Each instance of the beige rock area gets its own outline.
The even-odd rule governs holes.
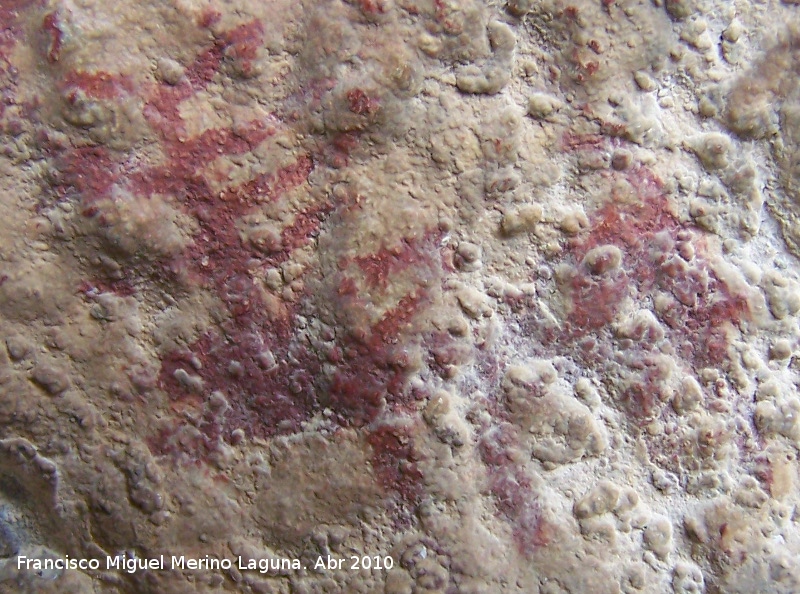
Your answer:
[[[800,358],[800,3],[773,0],[0,0],[0,591],[12,593],[269,593],[790,594],[800,592]]]

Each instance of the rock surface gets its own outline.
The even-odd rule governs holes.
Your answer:
[[[612,594],[798,592],[800,588],[799,464],[800,400],[794,350],[800,343],[800,84],[797,3],[770,0],[762,6],[719,0],[508,0],[230,0],[142,1],[0,0],[0,591],[65,593],[311,592]],[[99,559],[100,567],[34,568],[27,560]],[[106,561],[156,559],[164,555],[167,567],[122,571]],[[172,555],[206,561],[196,568],[171,564]],[[289,568],[263,570],[263,560],[293,560]]]

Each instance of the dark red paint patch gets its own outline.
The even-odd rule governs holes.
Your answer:
[[[225,46],[224,51],[225,58],[232,61],[238,73],[246,77],[252,76],[255,72],[253,62],[257,59],[259,50],[263,47],[263,37],[264,31],[263,24],[258,20],[254,20],[238,27],[226,33],[224,37]]]
[[[330,214],[333,208],[331,204],[318,205],[296,214],[295,218],[292,224],[283,229],[281,235],[281,244],[284,249],[282,256],[286,256],[291,251],[308,244],[319,234],[320,227],[322,223]],[[283,257],[277,260],[270,259],[274,266],[283,261]]]
[[[397,493],[405,503],[417,503],[421,493],[421,482],[423,475],[419,468],[418,457],[414,445],[414,435],[419,428],[385,424],[371,429],[366,439],[372,450],[372,461],[374,470],[379,482],[386,490]]]
[[[78,89],[84,92],[89,97],[108,100],[116,98],[133,91],[133,82],[127,77],[102,71],[97,72],[71,71],[65,75],[60,86],[65,89]]]
[[[233,430],[243,428],[249,436],[265,438],[281,433],[295,432],[318,408],[315,385],[320,375],[321,355],[296,339],[299,330],[296,326],[296,305],[291,304],[268,307],[263,293],[252,273],[252,262],[265,264],[256,248],[241,241],[236,225],[240,217],[251,210],[260,194],[274,199],[287,190],[304,182],[311,169],[310,160],[303,159],[275,175],[258,180],[259,193],[251,194],[233,189],[216,198],[197,180],[194,184],[197,191],[184,197],[184,205],[199,221],[200,231],[179,265],[202,282],[208,282],[226,306],[231,318],[216,331],[211,331],[184,353],[174,353],[163,360],[159,384],[177,400],[196,401],[197,396],[175,376],[179,368],[202,379],[202,394],[218,391],[226,396],[229,406],[224,417],[203,417],[196,425],[205,439],[193,444],[201,449],[181,449],[187,455],[205,457],[217,446],[219,439],[229,439]],[[160,451],[176,453],[172,435],[181,428],[179,424],[155,444]],[[324,217],[302,218],[297,222],[304,231],[315,232]],[[287,259],[291,250],[303,241],[299,236],[284,243],[276,258]],[[200,369],[189,368],[194,357],[202,363]]]
[[[408,334],[405,326],[410,323],[425,300],[425,294],[408,295],[401,300],[394,309],[390,310],[371,328],[362,335],[352,334],[341,343],[342,351],[341,362],[334,373],[324,402],[339,415],[339,422],[360,426],[375,420],[381,412],[384,399],[391,405],[404,403],[407,360],[404,341],[400,339]],[[347,301],[346,308],[359,308],[357,295],[343,296],[343,301]]]
[[[173,205],[198,223],[191,245],[178,257],[157,259],[146,268],[131,261],[125,278],[176,279],[205,286],[218,297],[223,307],[214,326],[195,342],[164,356],[156,378],[145,370],[130,370],[131,383],[141,396],[157,385],[169,396],[168,416],[148,440],[152,451],[191,463],[207,462],[225,441],[236,442],[242,434],[263,439],[296,432],[315,414],[330,408],[332,423],[359,428],[373,454],[373,467],[380,483],[407,506],[417,502],[422,478],[413,444],[416,425],[400,428],[380,422],[385,410],[408,412],[414,399],[422,397],[409,390],[407,380],[415,363],[413,352],[419,341],[410,330],[429,297],[421,285],[436,279],[442,260],[432,238],[402,243],[399,251],[383,250],[351,260],[331,283],[336,332],[317,333],[306,324],[315,318],[315,301],[326,297],[301,293],[287,297],[268,293],[260,280],[263,269],[279,267],[297,250],[326,232],[326,220],[354,208],[350,200],[316,199],[281,230],[280,240],[265,253],[259,245],[243,241],[239,227],[242,217],[306,184],[320,158],[344,166],[360,140],[357,133],[341,134],[321,143],[315,154],[302,154],[273,174],[258,175],[248,181],[216,191],[209,176],[209,165],[221,155],[242,155],[254,149],[276,132],[277,119],[248,122],[233,129],[211,129],[191,138],[180,116],[180,105],[222,74],[225,63],[247,75],[262,46],[263,25],[255,21],[226,32],[213,32],[214,39],[186,69],[186,76],[175,85],[156,84],[142,98],[144,116],[159,142],[165,160],[157,166],[140,168],[131,155],[101,147],[50,146],[49,155],[56,171],[53,185],[57,199],[78,199],[84,215],[102,221],[104,204],[116,186],[139,197],[170,196]],[[109,73],[70,72],[61,85],[99,100],[115,100],[137,91],[127,78]],[[390,285],[392,276],[411,270],[425,280],[368,325],[353,321],[372,305],[373,291],[361,292],[354,278],[380,292]],[[357,88],[347,95],[348,105],[354,113],[370,117],[379,109],[379,101]],[[89,298],[101,290],[127,294],[134,285],[95,280],[81,288]],[[208,10],[198,25],[212,30],[219,24],[219,14]],[[331,89],[335,81],[314,81],[302,99],[314,102],[314,87]],[[44,26],[58,27],[53,19]]]
[[[378,99],[370,96],[362,89],[357,88],[349,90],[346,94],[350,111],[357,115],[373,115],[378,112],[380,106]]]
[[[47,49],[47,58],[50,63],[54,63],[58,61],[60,57],[63,44],[63,33],[61,30],[59,20],[56,12],[49,12],[43,19],[42,27],[50,39]]]
[[[359,7],[363,13],[370,15],[378,15],[386,13],[386,8],[384,0],[358,0]]]
[[[219,439],[229,441],[233,430],[243,428],[249,437],[265,438],[299,431],[302,423],[318,408],[314,383],[320,373],[320,361],[317,354],[292,341],[292,334],[297,331],[288,320],[280,320],[271,324],[264,320],[248,334],[241,317],[225,324],[222,333],[210,332],[186,351],[173,353],[163,359],[158,385],[167,392],[175,402],[189,404],[191,410],[203,410],[202,400],[217,391],[228,401],[225,415],[203,415],[197,425],[201,433],[210,441],[199,450],[188,448],[182,450],[183,454],[204,458],[218,447]],[[198,393],[180,381],[179,370],[202,379],[202,392]],[[163,454],[169,451],[168,440],[159,449]],[[195,361],[202,363],[199,370]],[[164,436],[171,437],[172,431]]]
[[[420,249],[419,241],[411,240],[404,240],[397,246],[380,248],[377,252],[364,256],[359,256],[353,259],[363,272],[368,283],[372,286],[385,290],[389,280],[402,271],[407,269],[411,266],[422,261],[423,255]]]
[[[258,50],[263,44],[263,24],[255,19],[249,22],[238,26],[215,37],[213,44],[198,55],[194,62],[187,70],[187,77],[192,87],[197,88],[203,88],[211,82],[220,70],[224,60],[228,60],[237,66],[238,73],[247,76],[253,74],[253,62],[256,58]],[[207,16],[201,19],[201,26],[205,28],[212,28],[219,19],[219,13],[209,12]]]
[[[89,206],[94,202],[105,198],[114,184],[118,180],[117,163],[109,150],[103,147],[81,147],[66,151],[54,159],[55,163],[56,178],[53,182],[52,186],[58,199],[65,199],[80,196],[84,207]]]

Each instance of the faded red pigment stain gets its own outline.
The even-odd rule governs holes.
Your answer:
[[[597,150],[606,148],[608,138],[600,134],[576,134],[568,132],[563,134],[559,141],[559,146],[562,151],[574,151],[582,149],[593,149]]]
[[[0,0],[0,119],[7,115],[7,110],[13,110],[18,105],[16,94],[19,74],[15,66],[11,63],[10,58],[14,46],[23,33],[20,15],[27,8],[40,6],[40,2],[28,2],[24,0]],[[1,132],[10,133],[15,125],[20,124],[8,123],[0,127]]]
[[[210,332],[185,351],[172,353],[163,359],[158,385],[170,394],[176,410],[200,411],[204,414],[195,421],[201,441],[193,444],[174,443],[173,439],[184,423],[177,419],[152,444],[158,453],[202,459],[217,450],[222,440],[230,441],[234,429],[244,429],[249,437],[268,438],[274,435],[297,432],[318,406],[314,384],[321,372],[321,360],[317,353],[294,340],[297,330],[290,318],[272,321],[263,318],[251,309],[224,323],[220,331]],[[204,402],[213,391],[224,395],[228,407],[219,414],[204,408]],[[179,380],[180,371],[199,376],[204,384],[200,393]],[[249,289],[249,283],[240,278],[243,293]],[[195,361],[201,362],[202,367],[197,370]]]
[[[521,460],[517,448],[520,439],[516,430],[510,423],[502,422],[484,431],[479,442],[479,451],[482,462],[486,465],[489,492],[494,500],[498,514],[507,521],[512,528],[514,540],[520,553],[529,557],[537,550],[550,544],[554,535],[554,530],[542,517],[541,507],[530,477],[525,469],[525,461]]]
[[[596,59],[588,52],[582,48],[575,48],[570,52],[568,62],[572,67],[571,75],[577,83],[582,84],[591,81],[600,70],[601,66],[600,62]]]
[[[78,288],[78,292],[84,295],[86,299],[94,301],[100,295],[104,293],[112,293],[124,297],[130,296],[136,293],[134,286],[130,283],[128,279],[104,280],[99,280],[95,279],[93,282],[83,281]]]
[[[775,474],[774,463],[770,455],[762,451],[758,455],[754,456],[752,474],[767,492],[774,496],[773,492],[775,480]],[[785,462],[790,462],[792,461],[789,457]]]
[[[156,87],[155,91],[147,98],[144,113],[151,125],[165,136],[180,139],[185,135],[185,127],[179,112],[179,107],[181,103],[209,85],[219,74],[225,59],[234,63],[241,73],[247,75],[252,74],[254,60],[263,35],[263,25],[260,21],[254,20],[215,36],[213,44],[200,53],[186,69],[183,79],[175,86],[163,84]],[[211,27],[219,18],[219,13],[214,12],[203,18],[204,27]]]
[[[328,146],[323,150],[323,154],[326,164],[335,169],[341,169],[349,165],[350,155],[359,144],[358,136],[353,133],[342,133],[336,135]]]
[[[358,0],[358,5],[362,12],[367,15],[379,15],[387,12],[386,5],[384,0]]]
[[[379,111],[380,103],[378,99],[369,95],[362,89],[356,88],[347,91],[346,95],[348,102],[349,110],[356,115],[366,115],[370,116],[375,114]]]
[[[660,362],[661,346],[666,343],[674,346],[676,353],[692,371],[725,365],[732,335],[750,316],[747,298],[732,289],[716,276],[707,255],[704,232],[688,224],[680,222],[672,211],[661,180],[646,167],[640,165],[623,172],[605,172],[611,178],[622,178],[633,191],[635,199],[618,200],[613,197],[591,214],[589,230],[566,242],[563,261],[568,271],[559,278],[558,285],[567,302],[560,324],[543,323],[541,316],[523,312],[519,314],[521,332],[538,339],[544,357],[569,352],[599,376],[619,407],[636,420],[661,414],[669,397],[665,392],[665,366]],[[651,309],[666,335],[657,338],[643,329],[641,335],[624,338],[614,333],[620,312],[629,306],[628,299]],[[602,246],[616,246],[622,254],[621,267],[587,266],[583,260],[589,251]],[[578,150],[608,150],[597,135],[584,137],[564,137],[563,147]]]
[[[78,89],[88,96],[92,98],[109,100],[132,94],[135,90],[135,84],[130,77],[117,75],[105,71],[91,72],[85,72],[69,71],[58,85],[67,95],[67,99],[70,100],[69,92],[75,93]]]
[[[704,354],[698,350],[686,355],[698,364],[719,364],[724,354],[715,345],[719,328],[729,322],[735,326],[749,317],[745,296],[734,293],[715,275],[705,255],[701,231],[679,221],[671,211],[660,180],[646,167],[638,166],[621,175],[634,190],[637,200],[632,203],[611,199],[592,214],[590,229],[567,243],[567,262],[574,266],[563,282],[563,291],[570,301],[562,330],[549,336],[546,342],[575,342],[589,336],[597,336],[614,321],[628,297],[641,301],[652,298],[656,292],[663,292],[674,298],[674,303],[657,315],[674,333],[673,338],[697,334],[709,348]],[[622,266],[616,270],[591,270],[580,264],[589,250],[602,246],[616,246],[622,251]],[[592,136],[586,139],[565,138],[565,147],[600,148],[599,138]],[[681,250],[691,242],[693,254]]]
[[[429,368],[441,377],[445,379],[453,378],[458,373],[458,369],[469,362],[473,357],[473,346],[462,341],[456,340],[450,332],[436,331],[426,336],[425,341],[428,351],[428,355],[426,361]]]
[[[288,304],[283,316],[267,317],[261,293],[254,290],[248,276],[226,277],[226,288],[218,293],[232,311],[232,318],[187,349],[164,358],[158,384],[170,395],[178,418],[150,441],[155,452],[201,461],[216,451],[222,441],[230,441],[236,429],[243,429],[248,436],[263,438],[297,432],[313,415],[327,408],[329,422],[364,430],[377,480],[387,491],[395,493],[406,506],[419,501],[421,475],[416,458],[414,431],[399,428],[379,421],[386,412],[408,413],[412,401],[419,398],[407,385],[409,361],[405,352],[407,329],[424,305],[424,293],[411,292],[373,324],[362,329],[339,335],[324,332],[317,337],[304,332],[298,322],[298,313],[308,306],[308,301]],[[334,281],[338,289],[333,302],[337,311],[360,309],[362,299],[350,277],[342,275]],[[203,403],[213,391],[225,395],[225,411],[215,411]],[[187,421],[198,430],[187,440],[183,437]],[[202,388],[184,380],[189,375],[200,379]]]
[[[381,248],[373,254],[342,259],[337,265],[341,271],[336,281],[337,291],[335,299],[339,315],[339,325],[349,329],[346,344],[341,345],[340,360],[342,364],[334,374],[327,392],[331,407],[359,423],[368,423],[376,418],[386,399],[386,406],[400,413],[408,411],[415,396],[406,390],[407,369],[412,365],[413,351],[407,341],[418,313],[426,308],[431,299],[425,283],[440,277],[441,269],[438,250],[439,231],[429,231],[420,238],[404,240],[397,247]],[[361,322],[346,319],[351,314],[357,317],[385,298],[392,282],[400,280],[402,274],[406,283],[413,279],[408,291],[376,321],[367,327]],[[367,287],[360,289],[357,279],[365,280]],[[425,346],[431,345],[426,337]]]
[[[635,189],[639,202],[630,205],[608,202],[594,214],[591,228],[587,234],[570,243],[569,252],[575,262],[580,262],[589,250],[598,246],[613,245],[622,251],[622,265],[619,271],[596,275],[582,266],[575,267],[567,292],[572,304],[568,315],[565,337],[575,339],[607,327],[616,316],[628,296],[640,301],[661,292],[670,296],[671,302],[657,314],[670,330],[672,342],[688,349],[681,353],[697,366],[722,364],[725,353],[723,332],[727,324],[738,325],[749,317],[746,296],[732,292],[714,273],[704,251],[704,242],[692,240],[703,232],[679,223],[670,211],[668,201],[662,190],[660,180],[644,167],[638,167],[626,174],[627,181]],[[694,253],[690,257],[680,246],[692,243]]]
[[[464,27],[463,20],[459,18],[458,9],[443,0],[434,0],[433,5],[434,11],[433,16],[435,23],[439,25],[444,33],[455,36],[464,33]]]
[[[63,44],[63,34],[57,12],[53,11],[44,16],[42,23],[42,28],[50,39],[46,49],[46,55],[48,60],[51,64],[56,62],[60,59],[61,51]]]
[[[120,166],[110,151],[103,147],[86,146],[67,150],[54,158],[53,179],[51,186],[53,192],[58,202],[79,195],[83,204],[84,214],[90,216],[97,213],[91,209],[91,204],[96,201],[108,196],[113,186],[119,179],[120,175],[119,170]]]
[[[263,23],[258,20],[253,20],[226,31],[214,35],[214,43],[201,53],[187,71],[186,75],[190,85],[196,89],[207,85],[217,76],[224,61],[233,65],[238,74],[246,77],[253,74],[253,62],[256,58],[259,50],[263,45]],[[209,11],[200,19],[200,27],[211,29],[220,19],[219,13]]]
[[[405,350],[405,345],[401,342],[395,346],[398,337],[405,334],[403,327],[411,321],[422,306],[425,294],[410,294],[405,297],[366,333],[351,335],[341,347],[340,361],[324,394],[323,403],[336,412],[340,423],[360,426],[375,420],[383,409],[385,398],[389,405],[405,403],[406,374],[404,370],[409,364]],[[347,308],[359,307],[354,302],[359,299],[357,294],[348,290],[340,295]]]
[[[202,28],[209,28],[219,23],[222,17],[222,13],[217,10],[210,7],[206,7],[202,12],[198,20],[198,26]]]
[[[420,240],[402,240],[399,246],[387,247],[382,247],[375,253],[363,256],[358,256],[353,259],[363,272],[366,279],[371,286],[385,290],[391,278],[400,272],[421,261],[423,254],[420,250]]]
[[[237,27],[223,36],[224,47],[223,52],[224,59],[231,61],[235,66],[237,73],[247,78],[255,73],[253,63],[257,59],[259,50],[264,46],[263,38],[264,28],[261,21],[255,20]]]
[[[434,279],[440,275],[441,257],[435,238],[402,242],[400,251],[383,250],[350,258],[326,285],[337,317],[336,330],[316,334],[307,328],[307,320],[314,319],[319,297],[301,289],[290,298],[267,294],[260,277],[264,269],[277,268],[291,258],[293,250],[313,244],[317,237],[328,232],[328,220],[354,208],[349,199],[318,198],[303,209],[280,233],[280,240],[267,247],[242,240],[238,227],[242,217],[307,186],[318,161],[330,158],[343,167],[360,140],[356,133],[343,134],[321,143],[316,152],[296,155],[294,161],[277,170],[216,191],[207,177],[209,165],[221,155],[233,156],[247,153],[275,134],[283,123],[279,117],[188,135],[180,114],[181,104],[223,74],[223,64],[255,59],[262,26],[253,22],[229,32],[215,33],[212,45],[201,52],[176,85],[155,84],[140,98],[125,77],[102,73],[70,73],[64,77],[63,88],[75,88],[98,100],[118,101],[131,97],[144,105],[144,116],[157,138],[164,160],[156,165],[138,165],[135,156],[101,147],[51,147],[50,157],[58,173],[52,189],[56,200],[77,200],[84,214],[103,226],[105,204],[118,188],[139,197],[170,196],[173,205],[198,223],[190,246],[176,258],[153,255],[147,267],[128,261],[125,276],[134,280],[129,287],[97,280],[86,284],[84,293],[90,301],[99,290],[123,293],[164,277],[185,288],[199,285],[211,291],[225,307],[219,321],[194,343],[163,356],[157,379],[131,371],[134,389],[147,392],[154,384],[168,395],[168,416],[148,440],[152,451],[186,463],[207,463],[224,442],[237,443],[243,436],[264,439],[297,432],[314,416],[327,408],[329,423],[358,428],[371,452],[376,479],[405,506],[414,505],[420,495],[421,474],[415,462],[414,435],[384,424],[380,417],[391,412],[407,413],[421,396],[407,386],[413,364],[407,347],[418,346],[410,330],[430,299],[423,285],[414,286],[368,325],[349,325],[347,317],[373,305],[398,274]],[[369,115],[378,106],[371,98],[353,95],[350,106]],[[300,277],[313,281],[319,273],[312,268]],[[205,27],[215,27],[218,19],[209,17]]]
[[[30,7],[35,6],[40,6],[42,2],[30,2],[27,0],[2,0],[0,3],[0,54],[5,58],[4,52],[8,50],[15,42],[17,37],[21,31],[21,26],[18,19],[21,12]]]
[[[657,233],[664,231],[670,234],[677,233],[679,226],[676,220],[668,211],[667,199],[662,192],[661,182],[642,166],[625,175],[627,180],[636,191],[639,202],[622,207],[611,199],[595,213],[591,228],[587,234],[570,243],[568,247],[572,261],[579,264],[591,249],[601,246],[611,245],[619,247],[623,254],[623,266],[618,270],[599,275],[579,265],[575,267],[567,282],[571,306],[566,323],[566,333],[573,338],[580,338],[611,323],[625,300],[634,290],[651,291],[658,271],[652,268],[647,251]],[[591,138],[589,146],[596,146],[596,140]],[[630,269],[630,263],[634,263],[634,269]]]

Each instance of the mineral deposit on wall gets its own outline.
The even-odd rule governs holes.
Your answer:
[[[800,591],[798,328],[800,298],[800,4],[793,0],[248,0],[0,0],[0,591],[12,593],[269,593],[792,594]]]

